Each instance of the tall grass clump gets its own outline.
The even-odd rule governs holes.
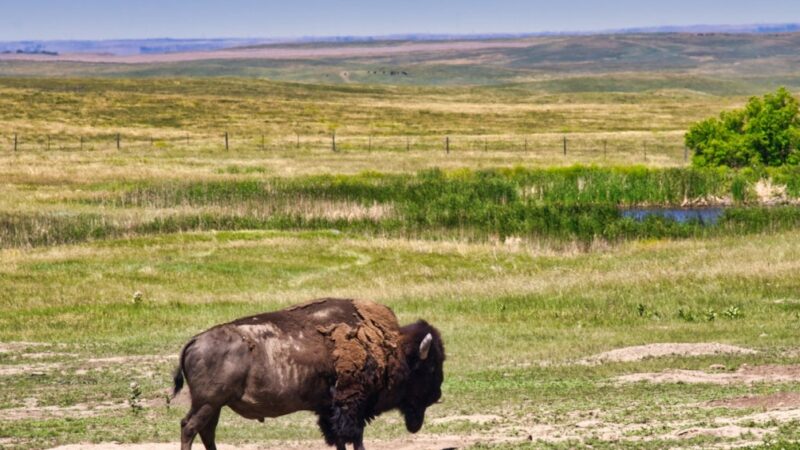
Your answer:
[[[413,174],[392,174],[364,173],[357,175],[323,175],[281,179],[145,183],[126,188],[119,194],[103,201],[122,207],[132,206],[162,208],[185,205],[198,206],[299,198],[354,201],[365,204],[380,203],[412,203],[431,196],[470,192],[472,196],[489,201],[509,202],[523,198],[540,205],[551,205],[676,206],[688,200],[726,196],[743,201],[748,199],[747,189],[761,177],[774,177],[779,183],[787,185],[790,194],[800,197],[800,171],[795,168],[763,172],[747,169],[739,171],[725,168],[680,168],[652,169],[644,167],[612,167],[575,166],[564,168],[534,169],[520,167],[511,169],[442,171],[435,169]]]
[[[721,169],[703,170],[682,168],[654,169],[639,166],[607,168],[584,166],[544,169],[515,169],[503,170],[498,172],[513,179],[524,191],[525,196],[542,203],[579,204],[648,205],[678,205],[687,199],[722,195],[727,191],[732,175],[730,170]]]
[[[269,184],[257,181],[247,180],[231,180],[229,181],[210,181],[182,183],[178,182],[167,182],[154,184],[142,183],[127,189],[121,194],[103,202],[107,202],[116,207],[132,207],[165,208],[179,206],[193,206],[227,204],[256,200],[266,200],[270,198]]]
[[[46,246],[75,243],[95,239],[100,239],[118,236],[127,226],[114,219],[99,214],[43,214],[7,213],[0,215],[0,248]]]
[[[643,238],[670,238],[699,237],[722,233],[750,233],[798,226],[796,208],[751,208],[755,183],[764,176],[785,185],[790,197],[798,193],[800,173],[797,168],[746,169],[738,170],[719,168],[650,169],[642,167],[607,168],[576,166],[567,168],[539,169],[519,168],[475,171],[461,170],[447,172],[436,169],[413,174],[387,174],[333,175],[269,179],[144,183],[118,187],[117,192],[84,200],[115,208],[135,207],[159,212],[147,215],[128,214],[128,217],[148,217],[121,224],[100,215],[66,216],[6,216],[2,245],[46,245],[125,234],[146,234],[209,230],[278,229],[291,230],[332,228],[344,231],[430,237],[506,238],[510,236],[589,242],[598,239],[613,241]],[[690,222],[682,223],[653,216],[641,221],[623,217],[620,210],[632,206],[677,206],[688,200],[702,199],[727,196],[741,207],[728,210],[717,225]],[[189,206],[180,212],[157,210]]]

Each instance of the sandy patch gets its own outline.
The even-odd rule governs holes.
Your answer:
[[[461,437],[445,435],[439,436],[429,436],[420,435],[404,438],[387,441],[377,441],[365,439],[365,446],[371,450],[439,450],[464,448],[479,443],[488,443],[499,442],[493,439],[470,436]],[[106,443],[94,444],[76,444],[57,447],[50,450],[173,450],[180,447],[180,443],[153,443],[131,444]],[[217,444],[218,450],[275,450],[282,449],[305,450],[316,450],[329,449],[320,438],[320,441],[294,442],[278,442],[270,444],[257,444],[241,445]],[[198,441],[195,445],[202,448],[202,444]]]
[[[121,356],[98,358],[81,359],[75,358],[74,361],[80,367],[76,373],[84,373],[90,369],[96,370],[119,365],[119,366],[149,364],[155,364],[172,360],[177,360],[177,355],[134,355],[130,356]],[[5,376],[23,375],[25,374],[33,376],[45,375],[49,372],[66,369],[67,365],[64,363],[55,362],[53,363],[33,363],[6,365],[0,365],[0,377]],[[77,357],[73,354],[58,352],[37,352],[35,353],[23,353],[21,357],[35,360],[67,356],[72,357]]]
[[[62,358],[76,358],[80,356],[76,353],[56,352],[35,352],[33,353],[23,353],[20,357],[27,359],[39,359]]]
[[[483,424],[502,420],[501,416],[490,414],[475,414],[471,415],[456,415],[432,419],[429,423],[436,424],[443,424],[462,421],[479,424]]]
[[[27,420],[37,420],[42,419],[67,417],[72,418],[80,418],[93,417],[110,410],[116,410],[130,407],[127,403],[104,403],[95,405],[78,404],[66,407],[52,406],[28,406],[17,408],[8,408],[0,410],[4,421]]]
[[[173,360],[177,360],[178,354],[174,354],[172,355],[142,355],[120,356],[87,359],[86,362],[94,366],[102,366],[114,364],[123,364],[148,362],[157,363]]]
[[[800,420],[800,409],[787,409],[783,410],[776,410],[752,414],[735,419],[721,418],[714,419],[716,423],[728,423],[733,422],[745,424],[751,423],[762,424],[785,423],[792,422],[796,422]]]
[[[4,353],[19,352],[31,347],[48,347],[52,345],[52,344],[37,342],[31,342],[17,341],[15,342],[0,342],[0,353]]]
[[[702,436],[707,436],[731,439],[745,437],[753,437],[761,441],[771,431],[766,429],[742,427],[737,425],[727,425],[721,427],[713,428],[695,427],[678,431],[671,436],[676,439],[689,439]]]
[[[7,365],[0,366],[0,377],[5,376],[10,376],[26,374],[33,376],[43,375],[49,372],[63,368],[62,364],[56,363],[39,363],[37,364],[29,364]]]
[[[716,343],[657,343],[644,345],[621,348],[591,356],[579,362],[585,364],[598,364],[610,362],[628,362],[639,361],[644,359],[671,356],[700,356],[722,354],[753,354],[758,352],[751,349],[731,345]]]
[[[614,378],[619,382],[640,382],[644,381],[655,383],[690,383],[729,384],[738,383],[749,384],[763,382],[788,382],[800,380],[800,365],[774,365],[754,366],[742,365],[736,372],[710,373],[704,371],[673,369],[655,373],[639,373],[624,375]]]
[[[736,408],[754,408],[766,410],[796,408],[800,408],[800,392],[781,392],[767,395],[755,396],[748,396],[717,400],[706,403],[707,406],[715,407]]]

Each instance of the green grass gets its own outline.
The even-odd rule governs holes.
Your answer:
[[[375,239],[329,233],[219,232],[169,235],[35,249],[24,253],[2,250],[0,341],[48,342],[62,347],[32,347],[29,351],[77,352],[78,358],[53,357],[63,368],[36,378],[28,375],[3,376],[0,405],[21,408],[21,392],[45,405],[65,406],[106,401],[121,403],[127,396],[130,381],[140,382],[147,401],[144,416],[135,416],[125,407],[86,418],[0,421],[5,436],[22,439],[22,448],[86,441],[152,442],[175,439],[175,426],[183,408],[166,409],[162,396],[170,381],[172,362],[139,363],[135,369],[117,363],[81,376],[82,358],[121,355],[174,354],[189,336],[215,323],[324,295],[369,297],[391,305],[404,323],[423,316],[442,330],[447,344],[445,403],[432,409],[432,418],[458,414],[495,413],[514,423],[531,419],[554,425],[572,421],[572,412],[602,409],[604,422],[626,424],[644,417],[654,428],[645,434],[661,435],[656,424],[673,430],[679,420],[702,424],[729,411],[681,406],[720,398],[795,389],[796,385],[617,385],[607,380],[621,374],[670,368],[703,369],[716,362],[732,367],[797,361],[782,352],[796,345],[795,331],[799,321],[797,268],[800,254],[796,232],[758,235],[746,241],[737,238],[631,243],[606,251],[550,253],[498,245]],[[763,350],[758,356],[675,357],[597,366],[559,365],[600,351],[647,342],[726,342]],[[292,416],[261,426],[224,414],[221,441],[230,443],[282,439],[317,439],[314,424],[307,416]],[[453,422],[426,427],[433,435],[494,430],[493,425]],[[403,435],[396,417],[391,414],[369,429],[371,439]],[[708,308],[721,312],[716,320],[687,320],[687,310],[699,318]],[[725,317],[722,312],[733,305],[742,311],[738,318]],[[143,292],[142,304],[132,302],[133,291]],[[642,443],[656,449],[670,440]],[[25,362],[18,359],[2,361],[5,365]],[[598,440],[600,447],[615,444]]]

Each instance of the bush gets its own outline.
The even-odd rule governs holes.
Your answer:
[[[690,128],[685,137],[685,144],[694,151],[693,164],[697,166],[719,166],[738,167],[763,165],[768,166],[797,165],[800,161],[800,119],[798,101],[784,88],[780,88],[773,94],[767,94],[762,98],[754,97],[750,99],[744,109],[720,113],[720,118],[710,118],[695,124]]]

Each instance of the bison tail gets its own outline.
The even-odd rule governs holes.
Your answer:
[[[174,386],[172,396],[174,398],[180,392],[183,387],[184,383],[184,359],[185,353],[188,347],[194,342],[194,338],[183,347],[179,355],[179,362],[174,374],[173,377]]]
[[[173,379],[174,383],[174,387],[172,395],[173,399],[178,394],[183,387],[184,383],[184,378],[183,374],[182,365],[180,365],[176,368]]]

